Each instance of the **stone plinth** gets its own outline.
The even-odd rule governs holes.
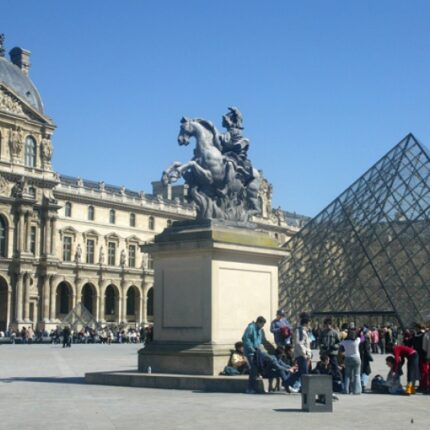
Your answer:
[[[154,259],[155,286],[154,291],[154,342],[139,352],[139,371],[146,371],[149,366],[155,373],[166,373],[212,375],[218,374],[226,364],[233,345],[241,338],[246,325],[261,314],[269,321],[275,315],[278,303],[278,262],[286,254],[266,233],[212,221],[196,223],[177,223],[156,237],[154,244],[144,246],[144,251],[151,253]]]

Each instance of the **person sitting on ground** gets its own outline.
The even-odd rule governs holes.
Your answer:
[[[327,354],[323,353],[320,355],[320,359],[317,363],[315,367],[311,372],[313,374],[328,375],[332,376],[332,386],[333,392],[342,392],[343,388],[342,384],[342,380],[333,376],[332,366],[330,362],[330,358]]]
[[[285,363],[289,366],[292,367],[296,366],[296,363],[294,357],[294,348],[292,344],[288,344],[284,349],[284,354],[282,358]]]
[[[395,362],[393,355],[386,358],[386,364],[390,369],[388,374],[386,380],[380,375],[376,375],[372,380],[371,387],[371,392],[379,394],[405,394],[405,393],[400,382],[400,376],[399,372],[394,372]]]
[[[235,347],[231,354],[227,365],[221,373],[222,375],[231,376],[243,374],[249,374],[249,365],[247,360],[244,354],[244,347],[243,342],[235,342],[234,348]]]
[[[407,385],[405,391],[408,394],[415,394],[415,385],[419,377],[419,371],[418,366],[419,364],[417,351],[410,347],[403,345],[397,345],[393,347],[394,357],[390,355],[387,359],[391,356],[394,361],[393,372],[402,375],[402,367],[406,359],[407,362]],[[390,358],[390,362],[392,361]]]

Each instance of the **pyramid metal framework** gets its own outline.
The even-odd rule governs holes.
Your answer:
[[[280,304],[294,320],[301,311],[309,311],[318,316],[328,315],[347,318],[356,317],[363,322],[377,319],[386,321],[396,320],[403,327],[409,326],[415,321],[428,321],[430,317],[430,156],[428,151],[413,135],[409,134],[310,222],[285,245],[290,254],[280,265]]]
[[[78,303],[64,318],[61,323],[61,327],[69,326],[73,331],[78,331],[85,327],[96,328],[97,326],[97,322],[93,315],[89,311],[82,303]]]

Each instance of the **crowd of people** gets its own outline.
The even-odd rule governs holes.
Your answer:
[[[226,375],[249,374],[249,379],[247,393],[257,393],[257,380],[259,376],[269,379],[269,391],[279,390],[281,384],[287,392],[294,393],[301,391],[302,375],[309,374],[331,375],[333,392],[356,395],[369,391],[391,394],[413,394],[417,391],[430,394],[429,368],[430,364],[430,328],[418,323],[411,329],[402,331],[390,325],[379,327],[364,325],[358,328],[351,322],[336,328],[331,318],[325,318],[322,327],[316,325],[312,326],[311,316],[306,313],[300,314],[298,323],[294,328],[287,319],[283,310],[279,310],[270,325],[270,331],[273,335],[273,344],[267,341],[264,331],[266,321],[264,317],[260,316],[246,327],[241,342],[237,342],[227,365],[222,373]],[[388,372],[386,379],[379,375],[374,376],[369,384],[372,371],[373,354],[388,354],[386,361]],[[406,368],[406,382],[405,387],[400,383],[404,368]],[[319,359],[312,361],[313,355],[312,350],[318,350]]]
[[[122,343],[147,343],[152,341],[153,333],[153,325],[149,324],[139,328],[125,328],[117,326],[105,326],[96,328],[88,327],[84,327],[79,330],[73,330],[70,326],[66,325],[62,327],[58,326],[49,332],[45,330],[38,330],[34,331],[31,326],[27,327],[23,327],[18,331],[12,328],[4,332],[0,330],[0,338],[5,337],[10,339],[11,343],[15,343],[19,341],[26,344],[47,342],[46,341],[56,344],[63,344],[63,347],[71,347],[72,344],[79,344],[99,343],[103,344]]]

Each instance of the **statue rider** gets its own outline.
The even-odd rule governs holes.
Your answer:
[[[252,165],[247,156],[250,143],[249,139],[244,137],[242,131],[244,129],[243,124],[243,116],[237,107],[229,107],[229,112],[222,116],[222,125],[228,132],[218,135],[219,142],[221,147],[221,151],[229,160],[233,162],[236,171],[242,179],[245,186],[247,186],[254,178]]]

